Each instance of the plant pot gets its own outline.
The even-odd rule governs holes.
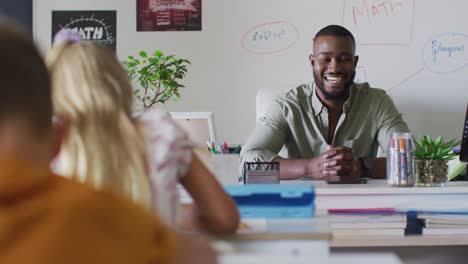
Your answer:
[[[446,160],[415,160],[416,168],[416,175],[418,184],[416,185],[423,187],[433,187],[446,186],[448,183],[448,165]]]

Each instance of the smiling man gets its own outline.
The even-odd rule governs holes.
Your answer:
[[[314,82],[296,87],[275,100],[258,123],[253,133],[244,146],[241,153],[241,171],[244,162],[265,162],[276,161],[280,163],[280,179],[293,179],[305,177],[333,181],[357,182],[362,177],[385,178],[385,158],[376,158],[379,147],[386,153],[392,132],[410,132],[407,125],[384,90],[371,88],[368,83],[354,83],[355,69],[359,58],[356,54],[356,46],[354,37],[346,28],[336,25],[329,25],[318,32],[313,41],[313,54],[309,57],[313,72]]]

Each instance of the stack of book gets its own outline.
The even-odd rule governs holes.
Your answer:
[[[407,222],[406,215],[407,214],[398,212],[392,208],[368,208],[364,209],[330,209],[328,212],[328,217],[334,238],[354,236],[352,237],[367,236],[404,236]]]
[[[458,212],[452,211],[454,212],[422,212],[418,213],[418,220],[422,225],[424,227],[423,231],[423,235],[451,235],[461,235],[465,236],[468,235],[468,212],[456,211]]]

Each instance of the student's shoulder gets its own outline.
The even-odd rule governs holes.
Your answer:
[[[95,258],[107,258],[112,263],[127,263],[130,258],[137,263],[152,262],[148,259],[156,259],[165,263],[174,257],[175,234],[160,222],[157,217],[147,210],[122,197],[107,192],[95,190],[91,187],[56,175],[52,180],[53,198],[47,206],[49,208],[47,220],[56,232],[51,233],[49,241],[64,241],[64,237],[73,239],[69,244],[80,246],[83,251],[90,252],[90,247],[99,246],[101,251]],[[90,255],[79,256],[85,258]],[[65,248],[73,246],[64,245]],[[61,244],[56,246],[60,248]]]
[[[97,225],[134,225],[138,224],[141,227],[152,228],[156,223],[155,218],[151,212],[137,205],[133,202],[123,197],[108,192],[96,190],[89,185],[77,182],[60,176],[54,175],[52,179],[55,191],[50,200],[54,207],[55,215],[62,217],[78,224],[82,220],[91,220]]]

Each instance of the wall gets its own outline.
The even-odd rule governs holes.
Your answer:
[[[117,10],[117,54],[122,60],[142,49],[152,50],[158,49],[187,58],[192,62],[186,82],[187,87],[182,93],[182,100],[166,105],[168,111],[213,111],[217,139],[237,143],[243,143],[255,126],[255,93],[260,88],[275,89],[294,86],[311,80],[312,76],[307,58],[311,51],[311,39],[319,29],[328,24],[342,24],[353,32],[358,43],[357,52],[360,57],[357,73],[357,81],[368,81],[372,86],[385,89],[392,97],[412,130],[417,134],[425,133],[461,138],[464,113],[468,99],[468,71],[466,65],[468,58],[467,16],[468,2],[461,0],[325,0],[321,1],[297,0],[202,0],[203,31],[185,32],[136,32],[136,1],[122,0],[39,0],[35,3],[35,35],[45,52],[50,46],[51,10]]]

